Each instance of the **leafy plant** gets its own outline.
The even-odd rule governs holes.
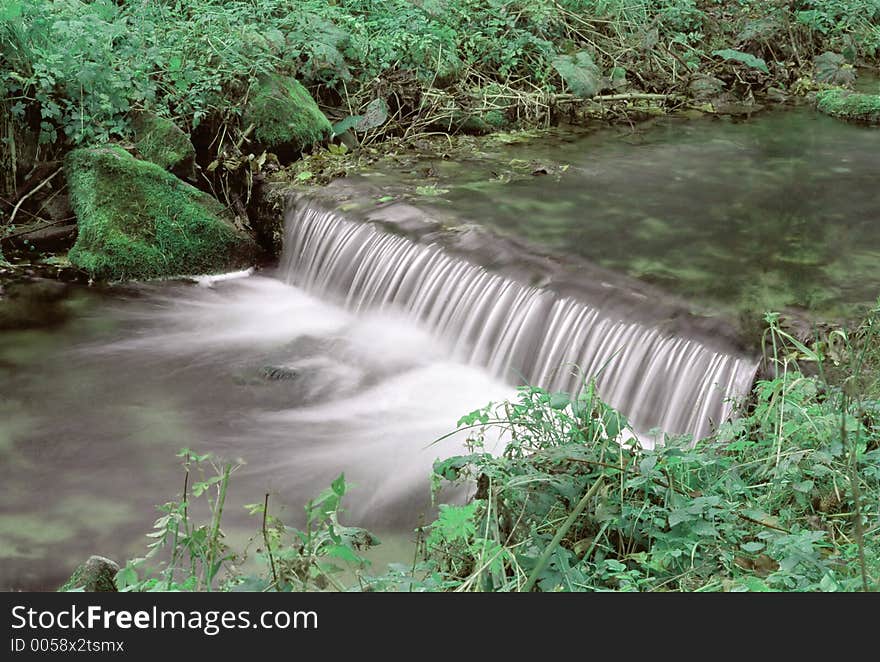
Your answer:
[[[714,51],[712,55],[717,56],[729,61],[729,60],[740,62],[754,69],[757,69],[768,74],[770,73],[766,63],[764,60],[748,53],[732,49],[723,49]]]
[[[228,462],[218,463],[211,454],[199,454],[184,448],[177,454],[183,461],[185,476],[181,500],[168,502],[158,508],[163,515],[154,522],[154,531],[146,536],[152,539],[145,556],[131,560],[117,573],[116,582],[119,590],[130,591],[213,590],[219,573],[226,563],[235,558],[223,540],[224,536],[220,526],[230,477],[242,464]],[[207,499],[211,519],[206,523],[196,526],[189,517],[191,501],[203,497]],[[158,569],[150,570],[148,562],[159,562]],[[212,476],[205,473],[206,466],[213,470]],[[142,579],[139,575],[142,569],[148,572]],[[163,552],[170,559],[161,561]]]

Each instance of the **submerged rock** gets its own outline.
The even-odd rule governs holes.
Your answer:
[[[289,381],[297,378],[298,372],[291,368],[284,366],[268,365],[261,368],[260,373],[263,378],[270,381]]]
[[[195,174],[195,149],[188,135],[174,124],[171,120],[146,112],[137,115],[132,122],[135,133],[135,146],[142,158],[172,172],[179,177],[193,179]]]
[[[329,139],[332,132],[332,126],[309,93],[296,79],[279,75],[265,76],[256,86],[242,116],[243,127],[254,125],[253,136],[260,146],[277,154],[282,161],[292,161],[306,148]]]
[[[93,555],[83,564],[77,567],[67,582],[58,590],[62,592],[77,590],[88,592],[116,592],[115,577],[120,568],[117,563],[110,559],[104,557]]]
[[[0,286],[0,331],[47,327],[64,322],[67,318],[68,312],[62,304],[68,293],[68,286],[64,283],[49,279],[35,278]]]
[[[854,121],[866,122],[872,124],[880,124],[880,95],[858,93],[843,89],[836,88],[817,93],[816,97],[818,110],[834,117]]]
[[[153,163],[136,159],[118,146],[76,149],[68,155],[65,165],[72,206],[78,219],[78,234],[76,243],[69,253],[70,262],[96,278],[117,280],[200,274],[240,268],[253,261],[257,246],[249,236],[235,227],[220,203],[210,196],[183,182]]]

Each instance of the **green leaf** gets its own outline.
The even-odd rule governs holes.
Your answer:
[[[480,455],[475,454],[466,456],[456,456],[435,462],[433,468],[434,473],[449,481],[453,481],[458,478],[462,469],[479,459]]]
[[[115,578],[115,583],[118,590],[122,591],[135,584],[138,582],[138,574],[135,568],[130,564],[117,572]]]
[[[565,392],[557,392],[550,395],[549,406],[553,409],[559,410],[563,409],[569,405],[571,400],[570,395]]]
[[[336,544],[327,548],[327,556],[345,561],[352,564],[360,564],[363,560],[358,555],[354,553],[350,547],[340,544]]]
[[[761,550],[765,547],[764,543],[756,541],[744,543],[740,547],[745,551],[751,553],[755,553]]]
[[[717,536],[717,530],[713,523],[703,520],[699,520],[693,524],[691,528],[694,533],[701,536]]]
[[[671,512],[668,517],[669,526],[673,527],[680,523],[695,520],[696,516],[692,514],[685,509],[680,509]]]
[[[378,98],[369,103],[363,115],[354,127],[354,131],[362,132],[382,125],[387,121],[389,109],[384,99]]]
[[[822,83],[845,86],[853,83],[856,78],[856,72],[852,65],[848,64],[844,56],[833,52],[825,52],[817,56],[813,59],[814,71],[813,76],[815,80]]]
[[[573,55],[564,55],[558,56],[550,63],[559,74],[572,94],[581,98],[591,98],[598,93],[601,83],[601,73],[588,52],[580,51]]]
[[[476,500],[465,506],[440,505],[440,514],[434,525],[438,530],[439,535],[448,542],[459,540],[466,540],[475,534],[476,528],[473,518],[477,507],[481,502]]]
[[[749,591],[758,592],[771,592],[772,590],[764,581],[759,578],[754,576],[743,578],[743,584]]]
[[[736,61],[763,72],[769,74],[769,68],[764,60],[753,55],[740,51],[732,49],[713,50],[712,55],[721,57],[728,61]]]
[[[820,582],[820,589],[824,592],[837,592],[840,588],[837,582],[833,578],[829,573],[823,576]]]
[[[361,115],[353,115],[347,117],[336,124],[332,126],[333,135],[336,136],[340,135],[353,128],[365,118]]]
[[[345,494],[346,490],[346,485],[344,475],[342,472],[331,484],[331,488],[335,494],[341,497]]]

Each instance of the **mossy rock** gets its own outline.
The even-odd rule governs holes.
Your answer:
[[[832,89],[817,93],[817,109],[831,116],[852,121],[866,122],[872,124],[880,124],[880,95],[865,94],[842,89]]]
[[[69,261],[95,278],[111,280],[140,279],[209,273],[240,268],[252,262],[256,255],[256,245],[248,235],[236,228],[220,204],[215,199],[180,180],[154,163],[138,160],[116,145],[97,148],[80,148],[69,153],[65,165],[72,206],[78,220],[78,237],[69,254]]]
[[[142,158],[172,172],[179,177],[193,179],[195,175],[194,167],[196,154],[195,149],[188,135],[170,120],[148,112],[143,112],[136,115],[131,124],[135,133],[135,147]]]
[[[62,592],[81,590],[87,592],[118,592],[115,583],[115,576],[120,567],[113,560],[100,556],[92,556],[83,564],[78,566],[66,583],[58,590]]]
[[[328,140],[332,133],[332,126],[309,93],[296,79],[277,75],[263,77],[252,90],[251,97],[243,112],[242,121],[245,128],[254,125],[253,136],[260,146],[277,154],[282,162],[292,161],[312,145]]]

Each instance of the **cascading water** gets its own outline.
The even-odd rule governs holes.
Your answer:
[[[290,283],[319,296],[340,299],[350,311],[398,310],[417,320],[452,346],[455,359],[487,368],[496,377],[512,382],[524,382],[556,391],[577,391],[587,378],[594,378],[602,398],[627,416],[638,432],[658,429],[669,434],[689,434],[698,440],[731,414],[735,399],[747,392],[756,372],[756,360],[733,351],[718,351],[697,339],[678,336],[644,322],[620,319],[587,302],[543,288],[528,286],[443,251],[438,245],[426,244],[380,230],[370,223],[347,220],[336,213],[308,204],[292,204],[287,213],[284,253],[279,274]]]

